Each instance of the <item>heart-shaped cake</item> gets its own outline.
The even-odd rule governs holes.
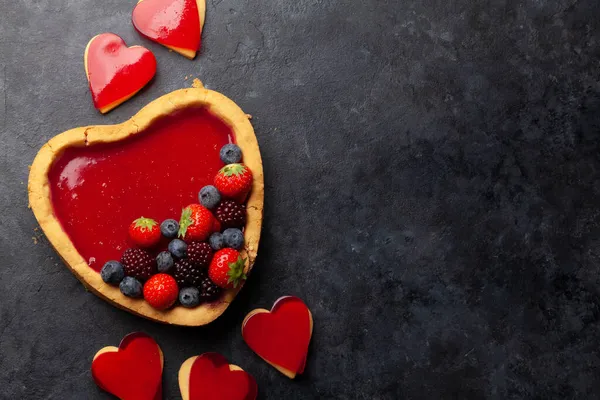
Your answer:
[[[146,37],[190,59],[194,58],[201,45],[201,34],[205,19],[205,13],[206,7],[205,0],[139,0],[132,13],[132,22],[136,30]]]
[[[204,354],[187,359],[182,365],[179,372],[179,384],[181,393],[183,400],[256,400],[258,390],[256,382],[253,377],[238,366],[231,364],[221,355],[217,353],[204,353]]]
[[[29,179],[29,199],[32,210],[48,239],[68,267],[83,284],[98,296],[127,311],[153,320],[176,325],[195,326],[207,324],[222,314],[239,291],[256,258],[262,221],[264,192],[262,162],[256,137],[246,114],[232,101],[219,93],[201,87],[174,91],[150,103],[129,120],[117,125],[80,127],[64,132],[49,140],[39,151],[31,167]],[[124,296],[125,291],[107,283],[110,279],[98,272],[111,260],[118,260],[131,243],[127,226],[141,216],[161,221],[181,216],[185,226],[194,222],[190,204],[198,202],[198,190],[212,183],[216,174],[224,169],[233,179],[238,171],[247,169],[253,173],[244,175],[251,187],[245,206],[245,222],[240,250],[220,249],[219,265],[210,271],[213,281],[221,282],[219,296],[192,308],[176,306],[166,310],[157,309],[144,300]],[[154,300],[166,286],[175,284],[168,274],[159,274],[144,285],[144,297],[149,292]],[[235,143],[243,153],[243,164],[224,165],[219,153],[227,143]],[[193,223],[187,229],[186,241],[192,234]],[[131,253],[128,258],[139,261],[140,255]],[[235,284],[228,284],[227,276],[235,278]],[[189,298],[182,298],[181,292],[179,298],[184,306]],[[202,245],[195,246],[201,257]],[[180,275],[190,274],[185,269]],[[175,280],[182,278],[174,273]]]
[[[91,369],[92,377],[99,387],[122,400],[162,400],[162,376],[164,360],[162,351],[156,342],[149,336],[139,331],[125,336],[118,347],[111,346],[105,347],[98,351],[93,359]]]

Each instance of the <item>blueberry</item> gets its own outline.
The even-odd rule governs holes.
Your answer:
[[[179,239],[174,239],[169,243],[168,248],[169,252],[173,255],[178,258],[186,258],[187,256],[187,244],[183,241]]]
[[[222,233],[216,232],[209,237],[209,243],[212,248],[212,249],[216,251],[222,249],[224,246]]]
[[[171,253],[167,251],[163,251],[158,254],[156,258],[158,272],[163,273],[169,272],[169,270],[173,267],[174,263],[173,257],[172,257]]]
[[[126,296],[136,298],[142,297],[142,285],[139,281],[132,277],[125,277],[121,282],[119,286],[121,292]]]
[[[165,220],[161,223],[160,228],[162,235],[167,238],[172,238],[170,239],[177,237],[177,236],[179,229],[179,224],[176,220],[172,219],[169,219]]]
[[[116,261],[107,261],[102,268],[100,273],[102,280],[106,283],[116,285],[120,283],[123,279],[125,275],[123,266],[120,262]]]
[[[192,308],[198,306],[200,302],[200,297],[198,288],[192,287],[187,287],[189,288],[184,288],[180,290],[179,295],[179,301],[181,305],[187,308]]]
[[[239,146],[232,144],[227,144],[221,148],[220,153],[220,157],[222,161],[226,164],[230,164],[239,163],[242,158],[242,152]]]
[[[244,243],[244,236],[240,229],[234,228],[229,228],[224,231],[222,236],[225,247],[230,247],[239,250],[243,247]]]
[[[218,190],[215,186],[209,185],[203,187],[200,191],[198,197],[201,204],[206,208],[211,209],[217,206],[221,200],[221,196]]]

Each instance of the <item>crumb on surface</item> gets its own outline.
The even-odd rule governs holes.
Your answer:
[[[192,87],[195,88],[202,88],[204,87],[202,83],[198,78],[194,78],[192,83]]]
[[[246,117],[250,120],[254,117],[250,114],[246,114]]]
[[[32,236],[33,243],[36,245],[38,244],[38,239],[34,236]]]

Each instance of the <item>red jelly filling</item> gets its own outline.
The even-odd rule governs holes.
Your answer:
[[[142,216],[155,219],[159,222],[169,218],[178,220],[183,207],[198,202],[198,192],[204,186],[213,182],[214,177],[223,164],[219,157],[219,150],[223,145],[234,142],[233,132],[226,124],[202,107],[178,112],[157,121],[150,128],[130,139],[114,143],[67,149],[51,168],[49,174],[52,201],[55,214],[78,251],[93,269],[99,271],[107,260],[119,260],[124,250],[132,246],[128,241],[128,226],[133,220]]]

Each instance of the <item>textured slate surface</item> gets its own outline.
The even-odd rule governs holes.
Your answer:
[[[597,398],[600,337],[600,177],[599,114],[600,4],[597,0],[309,1],[209,0],[202,54],[192,62],[138,37],[129,21],[133,0],[0,0],[0,399],[102,399],[108,396],[95,387],[88,371],[92,354],[103,345],[115,344],[129,331],[144,330],[156,338],[165,352],[165,399],[179,399],[176,374],[180,364],[190,355],[217,350],[256,376],[262,399],[578,398]],[[265,224],[257,267],[245,289],[223,317],[205,329],[182,329],[158,325],[122,312],[86,292],[62,264],[41,233],[27,205],[26,186],[28,167],[39,147],[54,134],[79,125],[121,122],[157,96],[190,85],[190,74],[234,99],[251,115],[262,148],[267,186]],[[240,324],[247,310],[269,305],[281,294],[297,294],[310,305],[316,323],[306,374],[293,383],[259,360],[241,340]],[[130,44],[146,44],[159,59],[158,76],[149,88],[105,117],[92,108],[81,59],[88,38],[103,31],[116,32]]]

